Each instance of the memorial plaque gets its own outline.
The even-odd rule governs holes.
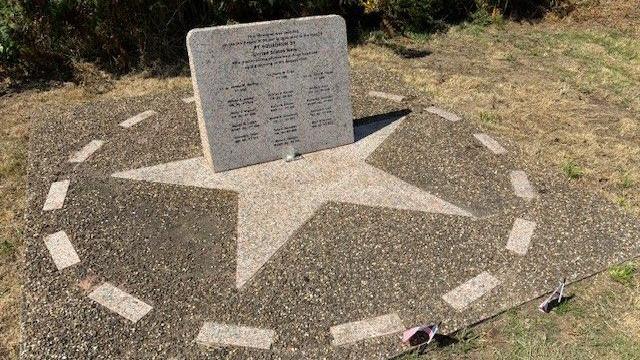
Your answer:
[[[302,154],[347,144],[354,142],[352,112],[349,89],[350,85],[345,21],[339,16],[331,15],[197,29],[191,30],[187,36],[187,43],[199,125],[205,158],[216,172],[283,158],[291,153]]]

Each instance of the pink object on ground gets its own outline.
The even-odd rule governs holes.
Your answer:
[[[402,338],[402,342],[405,344],[416,345],[418,344],[412,344],[412,340],[415,340],[420,337],[420,333],[427,335],[426,344],[430,343],[433,339],[438,330],[438,324],[434,324],[432,325],[420,326],[409,329],[404,332]],[[424,341],[418,343],[424,343]]]

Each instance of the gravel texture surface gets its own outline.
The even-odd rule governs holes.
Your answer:
[[[366,160],[369,165],[473,213],[468,217],[328,201],[293,234],[245,287],[236,289],[236,224],[239,196],[233,191],[142,182],[110,177],[115,172],[201,156],[194,104],[180,100],[190,95],[189,90],[124,100],[89,103],[74,109],[49,109],[33,123],[29,159],[29,200],[22,354],[24,358],[161,358],[378,359],[402,352],[397,335],[389,335],[334,347],[330,327],[396,313],[406,327],[442,320],[444,333],[472,324],[552,290],[562,276],[574,281],[590,275],[610,265],[640,254],[640,227],[638,219],[625,214],[595,194],[587,193],[534,161],[521,157],[516,143],[494,137],[508,152],[497,156],[472,136],[480,132],[463,119],[452,123],[424,110],[430,104],[389,76],[372,70],[354,71],[352,97],[357,124],[376,122],[377,115],[401,111],[409,116]],[[275,338],[270,350],[229,347],[206,347],[195,340],[206,321],[275,331]],[[105,281],[153,308],[135,323],[89,299],[88,294]],[[443,299],[444,294],[485,272],[499,282],[462,310],[456,310]],[[81,261],[59,272],[45,246],[44,236],[65,230]],[[527,251],[523,256],[505,248],[516,218],[537,223]],[[508,173],[515,170],[525,171],[539,197],[529,200],[515,197]],[[62,209],[41,211],[52,182],[71,180]],[[82,163],[68,163],[69,156],[93,140],[103,140],[105,144]],[[126,129],[117,124],[148,109],[158,112]],[[407,96],[401,103],[367,96],[371,90]]]

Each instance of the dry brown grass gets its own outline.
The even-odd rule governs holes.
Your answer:
[[[576,0],[577,7],[575,11],[568,17],[564,19],[555,19],[551,17],[546,20],[550,23],[555,22],[564,25],[568,23],[581,24],[584,26],[593,28],[598,27],[608,29],[614,29],[631,33],[640,34],[640,27],[637,26],[640,15],[640,2],[637,0]]]
[[[555,20],[540,24],[512,23],[484,28],[472,25],[455,28],[447,33],[434,36],[427,41],[417,40],[415,45],[429,48],[433,53],[425,58],[403,59],[389,50],[372,45],[356,48],[352,53],[354,66],[374,66],[394,73],[408,85],[421,91],[436,104],[453,109],[492,131],[515,139],[531,157],[540,158],[562,171],[570,163],[585,174],[578,179],[591,189],[602,190],[606,196],[620,205],[640,214],[640,43],[640,16],[633,19],[635,28],[618,19],[617,28],[593,26],[583,21]],[[639,9],[640,1],[633,1]]]
[[[23,218],[25,203],[25,177],[26,147],[28,132],[27,122],[22,118],[13,114],[19,113],[19,106],[1,101],[0,106],[4,110],[0,114],[0,122],[2,126],[0,134],[0,278],[0,340],[0,358],[15,357],[19,336],[19,322],[21,289],[20,284],[20,262],[23,245],[22,232],[24,227]]]

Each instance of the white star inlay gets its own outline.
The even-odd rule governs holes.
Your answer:
[[[203,157],[199,157],[116,173],[113,177],[204,188],[232,190],[238,193],[236,287],[240,288],[249,281],[289,238],[301,226],[326,202],[332,201],[462,216],[473,216],[469,212],[426,192],[366,163],[365,159],[391,134],[405,117],[394,121],[381,121],[353,128],[357,139],[353,144],[308,154],[302,159],[290,162],[278,161],[260,164],[215,174],[206,164]]]

